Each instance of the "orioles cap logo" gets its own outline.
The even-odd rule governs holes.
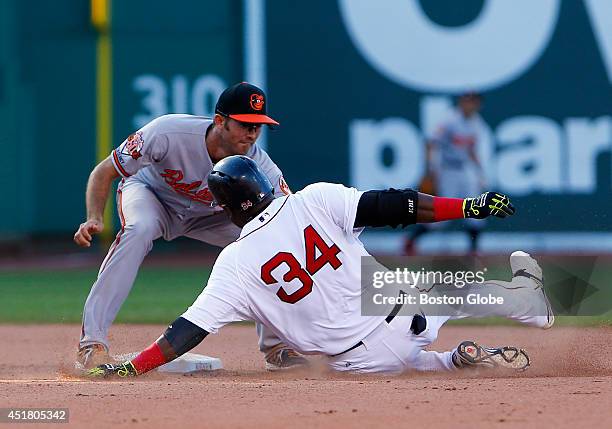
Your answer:
[[[259,94],[252,94],[250,97],[250,105],[253,110],[260,111],[263,109],[264,105],[264,99],[263,95]]]

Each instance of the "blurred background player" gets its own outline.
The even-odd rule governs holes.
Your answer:
[[[459,96],[455,107],[441,124],[437,126],[434,135],[426,141],[426,173],[420,185],[421,192],[457,198],[464,198],[469,195],[478,195],[486,185],[486,181],[482,166],[477,153],[478,136],[484,125],[483,121],[479,113],[482,105],[482,95],[476,92],[468,91]],[[485,222],[476,222],[472,219],[465,219],[465,228],[470,238],[470,251],[475,255],[478,248],[478,237]],[[405,254],[411,254],[415,253],[415,243],[418,237],[431,230],[437,226],[418,224],[411,232],[405,242]]]

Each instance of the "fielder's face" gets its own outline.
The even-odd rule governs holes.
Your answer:
[[[479,98],[473,97],[462,97],[459,101],[459,107],[463,113],[464,117],[468,118],[480,111],[481,107],[481,102]]]
[[[246,155],[258,138],[261,133],[262,124],[257,124],[241,122],[235,120],[228,117],[224,117],[223,125],[221,129],[222,145],[223,143],[225,151],[231,155]]]

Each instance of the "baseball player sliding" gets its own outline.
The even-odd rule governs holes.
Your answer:
[[[459,199],[435,197],[410,190],[361,191],[335,184],[319,183],[311,185],[296,194],[275,198],[273,186],[254,161],[242,156],[231,156],[216,164],[208,178],[208,186],[217,203],[228,213],[233,223],[242,228],[240,237],[222,251],[214,266],[207,286],[191,307],[170,325],[161,337],[132,360],[117,365],[111,364],[101,365],[87,372],[92,376],[133,376],[142,374],[176,358],[196,346],[209,334],[234,321],[253,320],[266,326],[287,344],[302,353],[326,355],[331,368],[342,371],[398,373],[408,369],[425,370],[452,370],[468,366],[487,365],[523,369],[530,363],[526,353],[517,347],[485,348],[471,341],[464,341],[454,350],[442,353],[423,350],[436,338],[439,328],[452,316],[432,316],[419,314],[412,317],[397,317],[397,305],[385,316],[362,316],[360,310],[361,257],[369,255],[357,237],[363,227],[393,226],[465,218],[505,217],[514,213],[514,208],[506,196],[489,191],[476,198]],[[510,260],[514,277],[511,282],[493,281],[479,285],[482,294],[491,293],[508,298],[513,294],[521,297],[522,308],[515,305],[492,307],[488,315],[504,316],[539,328],[550,328],[555,321],[542,287],[542,273],[537,263],[524,252],[514,252]]]
[[[152,248],[154,240],[161,237],[169,241],[181,236],[188,237],[218,246],[226,246],[239,236],[240,229],[232,223],[220,207],[212,207],[213,198],[206,184],[206,179],[214,164],[227,156],[241,154],[252,158],[270,181],[275,184],[278,196],[290,193],[280,170],[264,151],[255,145],[263,124],[278,125],[267,113],[267,100],[263,91],[256,86],[243,82],[226,89],[219,97],[213,119],[182,114],[165,115],[154,120],[130,136],[91,172],[86,192],[87,220],[80,225],[73,239],[79,246],[90,247],[93,235],[103,231],[103,213],[109,189],[116,178],[122,177],[117,192],[117,205],[122,227],[102,264],[84,307],[82,329],[77,359],[84,367],[92,367],[102,362],[109,362],[107,332],[129,293],[143,259]],[[265,353],[266,367],[272,370],[303,364],[305,359],[286,346],[262,324],[257,326],[260,350]]]

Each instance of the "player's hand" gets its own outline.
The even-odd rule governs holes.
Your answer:
[[[73,239],[76,244],[82,247],[90,247],[93,235],[100,233],[104,230],[104,226],[103,222],[96,220],[88,220],[81,224],[75,234]]]
[[[475,198],[465,198],[463,205],[464,218],[468,218],[483,219],[492,216],[503,218],[515,214],[515,209],[507,196],[503,194],[495,192],[486,192]]]
[[[115,376],[122,378],[133,377],[139,375],[131,362],[132,361],[128,361],[120,364],[106,364],[100,365],[87,371],[86,372],[86,376],[94,378],[106,378],[110,377]]]

